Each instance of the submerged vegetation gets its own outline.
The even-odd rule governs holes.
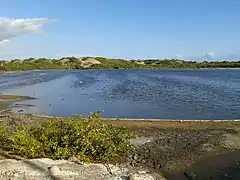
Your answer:
[[[26,158],[35,158],[46,157],[56,159],[61,159],[65,158],[76,157],[80,160],[85,162],[98,161],[104,162],[109,161],[113,161],[119,158],[122,159],[133,146],[130,142],[130,139],[134,137],[134,133],[130,132],[123,128],[116,127],[108,124],[105,124],[100,116],[99,112],[91,114],[89,117],[75,116],[68,118],[61,118],[53,120],[40,122],[41,123],[17,122],[19,123],[13,122],[12,123],[6,122],[0,122],[0,149],[6,150]]]
[[[131,60],[129,61],[121,59],[112,59],[100,57],[83,57],[79,58],[75,57],[64,57],[60,59],[50,59],[42,58],[36,59],[32,58],[21,60],[17,59],[10,61],[0,61],[0,71],[8,71],[31,70],[35,70],[58,69],[117,69],[140,68],[186,68],[184,69],[191,68],[240,68],[240,61],[217,61],[209,62],[205,61],[201,62],[193,61],[187,61],[175,59],[155,60]]]

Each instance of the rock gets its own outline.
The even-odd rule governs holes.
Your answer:
[[[209,143],[205,143],[201,145],[201,149],[200,150],[204,152],[210,152],[214,150],[214,145]]]
[[[60,176],[61,175],[61,171],[60,170],[57,166],[54,166],[49,169],[51,175],[54,176]]]
[[[36,180],[34,179],[43,180],[59,179],[64,180],[122,180],[130,179],[130,175],[131,173],[129,169],[125,168],[121,168],[113,165],[95,164],[79,164],[71,161],[65,160],[54,160],[46,158],[40,158],[42,159],[16,160],[11,160],[7,159],[3,160],[0,160],[0,179],[3,180],[23,180],[21,179],[28,180]],[[145,171],[141,171],[133,175],[134,180],[155,180],[152,176]]]
[[[129,165],[133,167],[135,166],[135,163],[134,162],[130,162]]]
[[[138,158],[137,154],[136,156],[135,154],[133,157],[134,160],[137,160]]]
[[[143,173],[139,173],[139,172],[135,174],[133,174],[131,178],[134,180],[154,180],[154,178],[150,175],[145,172]]]
[[[111,165],[108,165],[109,170],[111,175],[115,176],[119,176],[117,175],[121,174],[121,177],[126,177],[126,179],[129,175],[130,174],[128,169],[126,168],[120,168],[116,166],[109,164]]]
[[[240,137],[236,135],[230,134],[224,134],[223,137],[223,142],[222,140],[221,145],[223,148],[236,150],[240,149]]]

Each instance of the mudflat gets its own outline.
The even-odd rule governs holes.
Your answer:
[[[5,110],[9,107],[8,106],[12,104],[13,102],[25,100],[34,99],[34,98],[26,96],[11,95],[1,94],[0,95],[0,111]]]
[[[149,169],[150,171],[163,173],[168,179],[180,180],[191,179],[215,179],[219,180],[228,179],[240,179],[239,169],[240,171],[240,138],[239,134],[240,126],[240,122],[236,121],[138,121],[131,120],[129,121],[113,120],[106,122],[119,126],[123,126],[137,133],[139,138],[137,142],[138,146],[132,153],[132,155],[129,160],[131,166],[138,167],[143,167]]]

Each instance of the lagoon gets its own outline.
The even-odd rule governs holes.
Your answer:
[[[184,70],[168,70],[132,69],[130,70],[89,70],[67,71],[63,70],[39,71],[11,72],[13,73],[0,74],[0,92],[11,94],[35,97],[36,99],[22,101],[14,103],[11,109],[15,112],[33,113],[37,114],[55,116],[69,116],[82,114],[87,115],[98,110],[102,110],[103,117],[126,118],[174,119],[240,119],[240,69],[206,69]]]

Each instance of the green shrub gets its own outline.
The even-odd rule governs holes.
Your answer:
[[[32,135],[29,127],[27,125],[24,129],[16,132],[14,134],[10,139],[12,143],[11,146],[12,151],[17,154],[22,155],[25,157],[30,158],[35,158],[40,157],[43,155],[44,155],[42,151],[44,148],[42,143],[37,140],[37,138]]]
[[[5,145],[7,141],[8,135],[8,129],[6,125],[2,122],[0,122],[0,147],[6,146]]]
[[[9,137],[10,142],[11,145],[9,149],[14,153],[27,158],[33,158],[46,157],[55,159],[66,158],[74,156],[83,161],[112,161],[127,154],[127,152],[133,147],[129,140],[134,137],[134,134],[124,129],[105,124],[100,116],[100,113],[93,113],[89,117],[75,116],[68,118],[62,118],[52,121],[45,122],[37,125],[33,125],[25,123],[24,125],[20,125]]]

